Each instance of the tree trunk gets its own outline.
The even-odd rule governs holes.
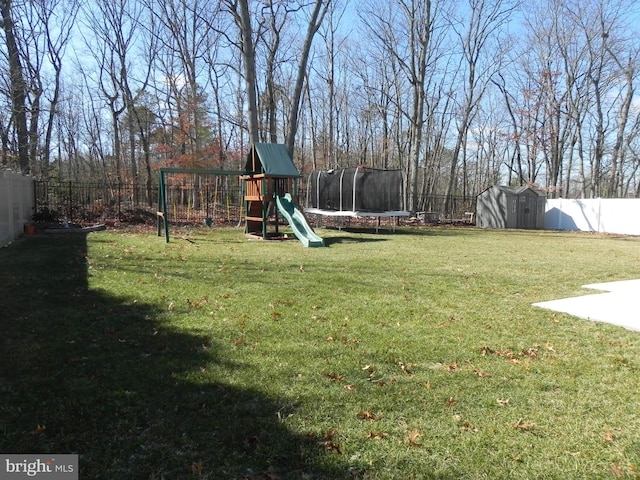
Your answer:
[[[248,4],[248,0],[238,0],[237,4],[235,8],[239,7],[239,12],[235,11],[237,20],[239,23],[242,48],[243,65],[244,69],[247,98],[248,120],[249,139],[252,144],[259,142],[258,131],[258,120],[256,76],[255,53],[253,43],[253,32]]]
[[[286,144],[291,154],[293,153],[298,125],[298,119],[303,88],[306,76],[307,65],[313,39],[320,26],[327,11],[330,1],[328,0],[316,0],[313,12],[309,21],[307,32],[300,56],[295,86],[290,108],[288,131],[286,138]]]
[[[11,0],[0,0],[0,7],[2,11],[3,29],[5,33],[5,38],[8,54],[10,87],[11,93],[12,115],[14,119],[18,145],[18,161],[21,172],[26,174],[30,174],[29,139],[26,108],[27,87],[24,78],[18,45],[14,30],[14,23],[11,14]]]

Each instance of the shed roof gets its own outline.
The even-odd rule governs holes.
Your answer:
[[[291,155],[286,145],[282,144],[255,143],[252,147],[247,156],[247,161],[245,167],[246,172],[259,173],[263,173],[269,176],[292,178],[299,177],[299,173],[294,163]]]
[[[519,195],[525,192],[529,191],[539,196],[545,196],[544,193],[527,186],[519,186],[515,187],[498,185],[493,186],[489,187],[483,191],[480,195],[492,189],[497,190],[508,195]]]

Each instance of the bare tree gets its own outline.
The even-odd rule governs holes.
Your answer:
[[[307,74],[307,66],[313,40],[323,21],[332,0],[315,0],[313,7],[308,19],[306,35],[299,53],[299,60],[293,93],[290,104],[290,111],[288,117],[288,130],[285,136],[288,149],[293,153],[298,126],[298,120],[304,84]]]
[[[631,132],[629,117],[637,73],[637,48],[629,48],[628,2],[618,0],[585,4],[572,0],[549,0],[529,4],[526,14],[529,37],[527,60],[521,63],[521,70],[526,72],[530,83],[525,92],[537,99],[528,109],[530,118],[535,120],[522,132],[529,136],[532,149],[529,156],[540,156],[545,162],[545,186],[549,195],[578,193],[583,196],[621,195],[623,191],[627,135]],[[578,179],[573,179],[577,163]]]
[[[507,167],[507,184],[512,185],[514,176],[517,176],[518,182],[523,182],[525,178],[525,174],[523,170],[523,156],[522,152],[523,148],[522,143],[523,138],[521,126],[516,110],[517,105],[515,97],[509,90],[504,76],[498,72],[492,81],[499,90],[502,96],[509,118],[509,127],[506,134],[508,141],[513,144],[511,153],[507,154],[503,162]]]
[[[116,179],[120,182],[124,180],[123,161],[128,157],[128,171],[133,185],[137,186],[140,181],[140,172],[136,144],[136,134],[140,136],[143,148],[143,157],[146,170],[147,201],[152,202],[150,153],[147,127],[148,115],[141,115],[142,109],[137,105],[140,99],[146,92],[152,72],[152,67],[156,52],[156,43],[157,35],[154,30],[156,24],[144,4],[137,2],[127,2],[123,0],[95,0],[91,9],[85,12],[93,37],[85,39],[91,47],[98,71],[98,84],[101,92],[107,103],[112,120],[113,140]],[[135,204],[139,201],[136,187],[134,199]],[[128,156],[123,155],[125,146],[128,146]],[[126,134],[126,141],[121,137]]]
[[[67,2],[35,0],[28,2],[4,3],[4,26],[8,20],[12,27],[4,33],[7,46],[7,60],[10,84],[14,86],[8,88],[13,103],[19,101],[15,96],[15,84],[19,67],[22,79],[16,81],[23,84],[24,96],[22,111],[26,112],[24,119],[13,118],[12,122],[18,139],[25,134],[21,129],[26,129],[27,153],[30,173],[40,178],[48,178],[53,133],[56,123],[57,109],[60,97],[63,57],[73,29],[79,4],[74,0]],[[17,49],[17,58],[12,58],[12,53]],[[25,162],[23,152],[21,161]]]
[[[225,16],[218,14],[208,17],[211,23],[203,60],[207,67],[207,77],[213,96],[214,116],[213,121],[218,141],[221,147],[218,153],[218,166],[223,169],[227,168],[226,163],[228,159],[227,153],[231,148],[234,137],[234,131],[238,127],[237,122],[232,113],[235,101],[234,94],[234,79],[237,72],[234,68],[237,62],[227,59],[225,53],[225,41],[227,37],[223,33],[228,27]]]
[[[13,124],[16,131],[18,156],[18,163],[20,170],[24,173],[30,173],[29,142],[29,138],[27,124],[27,113],[26,109],[27,93],[27,84],[25,80],[20,51],[13,18],[13,9],[12,0],[0,0],[0,9],[2,13],[3,26],[9,66],[9,82]]]
[[[333,168],[339,164],[339,147],[338,143],[339,117],[339,111],[342,107],[339,96],[340,83],[346,81],[347,71],[347,57],[351,51],[356,50],[339,31],[341,19],[345,9],[335,0],[330,5],[325,22],[319,32],[323,44],[316,49],[316,56],[310,66],[310,79],[307,85],[307,94],[306,103],[310,116],[310,124],[314,130],[312,137],[313,147],[314,168],[318,168],[316,157],[320,154],[324,168]]]
[[[290,1],[282,3],[284,10],[272,7],[262,10],[262,21],[255,32],[252,24],[248,0],[225,0],[225,4],[234,19],[239,31],[241,52],[244,69],[244,77],[247,95],[247,107],[249,115],[249,135],[252,142],[259,141],[258,116],[258,85],[256,79],[256,50],[255,45],[265,25],[270,25],[271,34],[271,40],[267,62],[270,72],[273,70],[277,50],[281,47],[280,34],[283,26],[282,15],[287,14],[294,11],[301,15],[307,11],[307,4]],[[313,39],[321,25],[331,0],[314,0],[306,20],[307,30],[298,54],[299,59],[292,92],[290,98],[290,108],[286,118],[287,130],[285,136],[285,142],[292,153],[294,148],[303,89],[307,77],[308,63]],[[267,101],[272,98],[269,93]],[[273,132],[269,135],[273,140]],[[271,18],[264,17],[269,14]],[[291,49],[291,44],[286,47]]]
[[[406,197],[405,201],[408,209],[415,212],[418,206],[418,172],[421,159],[426,96],[425,87],[429,66],[433,67],[436,60],[435,50],[432,49],[432,41],[439,12],[437,5],[430,0],[425,1],[411,0],[396,0],[389,3],[386,10],[381,8],[379,3],[373,3],[360,14],[368,32],[387,58],[392,58],[393,63],[398,67],[398,73],[404,75],[410,92],[407,107],[403,107],[404,99],[398,98],[397,105],[409,122],[408,138],[409,158],[405,170]],[[401,87],[398,92],[404,91]]]
[[[120,117],[126,110],[127,106],[123,90],[123,78],[127,73],[127,55],[131,48],[131,44],[134,37],[134,30],[129,23],[125,2],[121,0],[114,2],[103,0],[91,5],[89,9],[85,9],[85,15],[90,36],[85,35],[85,41],[95,61],[96,75],[96,83],[108,107],[112,124],[114,171],[115,178],[118,184],[123,183],[123,143],[121,139],[122,129]],[[90,75],[85,72],[85,78],[90,79]]]
[[[631,139],[626,137],[634,132],[629,126],[629,115],[635,91],[635,84],[638,73],[638,46],[632,44],[633,35],[630,33],[633,29],[628,3],[623,1],[612,1],[590,5],[572,16],[574,27],[582,36],[586,52],[585,70],[588,86],[586,90],[593,101],[589,106],[588,114],[582,118],[581,126],[587,131],[580,136],[587,137],[588,142],[583,141],[584,157],[588,157],[588,172],[582,166],[584,190],[586,196],[614,196],[623,194],[624,151]],[[574,12],[575,4],[570,4],[567,8],[569,12]]]
[[[164,73],[178,77],[169,80],[174,86],[174,99],[178,115],[184,119],[182,123],[185,139],[189,143],[188,152],[196,163],[201,161],[202,152],[208,139],[208,120],[206,116],[206,83],[209,78],[206,72],[206,58],[212,32],[213,19],[218,13],[217,2],[209,0],[168,0],[159,2],[147,0],[160,26],[158,41],[162,50],[167,68]]]
[[[238,29],[240,41],[239,46],[241,53],[244,75],[244,82],[246,86],[246,99],[248,114],[248,124],[249,142],[255,143],[259,141],[258,128],[258,110],[255,51],[254,44],[255,41],[248,0],[224,0],[225,5],[232,16]]]
[[[278,139],[277,110],[278,97],[282,97],[282,86],[277,86],[276,72],[280,63],[284,63],[287,59],[282,56],[286,53],[282,47],[284,28],[291,21],[289,17],[294,12],[286,2],[268,2],[262,9],[260,17],[262,45],[265,49],[265,64],[264,68],[265,92],[259,106],[259,110],[263,111],[266,117],[265,121],[266,126],[259,129],[264,133],[264,137],[268,136],[270,142],[277,143]]]
[[[62,84],[62,77],[63,59],[75,25],[75,21],[80,7],[79,2],[72,0],[34,0],[33,5],[37,10],[38,22],[42,25],[45,45],[45,50],[49,63],[53,70],[53,85],[49,100],[44,139],[42,147],[42,172],[47,177],[52,149],[52,140],[55,126],[57,123],[58,109]]]
[[[516,8],[514,4],[507,0],[469,0],[468,9],[471,15],[461,21],[462,25],[466,24],[466,28],[458,33],[461,44],[462,62],[465,79],[462,91],[463,98],[460,104],[460,111],[458,123],[458,133],[452,155],[446,196],[453,194],[456,183],[456,173],[462,155],[463,168],[462,173],[463,195],[466,195],[466,170],[465,166],[467,137],[481,101],[493,75],[499,70],[502,63],[501,56],[503,52],[500,48],[500,30],[507,22]],[[488,52],[495,52],[492,57],[484,58]]]
[[[635,96],[635,87],[640,68],[640,46],[633,46],[623,29],[608,26],[604,20],[601,24],[605,30],[601,34],[610,41],[605,44],[606,52],[614,63],[617,73],[619,94],[615,100],[616,106],[616,131],[611,153],[609,180],[606,190],[607,196],[624,196],[626,193],[624,177],[625,163],[625,145],[629,144],[631,133],[629,129],[631,107]],[[627,12],[623,9],[617,17],[626,16]],[[618,31],[612,33],[612,28]]]

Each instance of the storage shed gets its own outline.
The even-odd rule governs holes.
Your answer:
[[[478,195],[476,206],[476,225],[486,228],[544,229],[545,202],[546,198],[544,194],[529,187],[491,186]]]

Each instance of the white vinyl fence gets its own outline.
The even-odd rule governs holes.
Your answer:
[[[0,247],[4,246],[15,239],[23,233],[24,224],[31,220],[34,210],[34,204],[35,200],[34,191],[34,183],[33,178],[16,173],[4,170],[0,170]]]
[[[632,235],[640,235],[640,199],[546,199],[545,224],[545,229],[587,231],[605,233]]]

